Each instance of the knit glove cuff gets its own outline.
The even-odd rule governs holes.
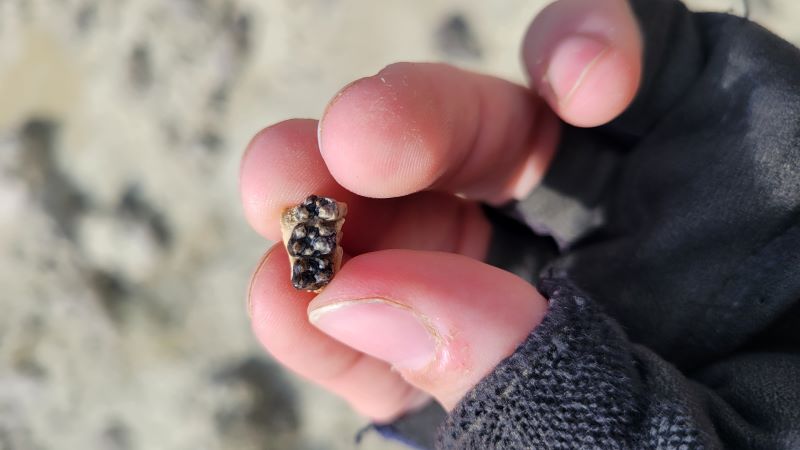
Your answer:
[[[662,444],[673,444],[669,448],[703,448],[686,409],[679,404],[659,403],[659,411],[649,411],[645,384],[638,373],[638,362],[622,330],[591,301],[573,288],[553,279],[543,279],[539,287],[550,300],[550,309],[544,320],[518,349],[467,395],[438,429],[437,449],[589,448],[658,448]]]

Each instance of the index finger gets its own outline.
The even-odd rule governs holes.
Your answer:
[[[484,258],[491,227],[477,204],[446,193],[429,191],[405,197],[381,200],[359,196],[339,186],[328,171],[320,155],[316,137],[317,121],[296,119],[282,122],[265,128],[253,138],[242,160],[240,174],[240,192],[246,218],[254,229],[272,241],[282,239],[279,224],[283,209],[300,202],[312,193],[333,198],[348,204],[346,231],[343,237],[343,246],[352,254],[387,248],[401,248],[455,252],[479,259]]]
[[[494,77],[472,73],[442,64],[399,63],[387,67],[376,75],[358,80],[345,88],[333,99],[320,122],[319,135],[321,153],[330,172],[339,184],[360,195],[380,198],[397,197],[428,189],[442,189],[492,203],[502,203],[513,198],[524,198],[542,177],[555,150],[558,133],[558,121],[541,100],[524,87]]]

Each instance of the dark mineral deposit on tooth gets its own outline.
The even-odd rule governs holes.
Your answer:
[[[283,242],[289,255],[291,270],[291,282],[296,289],[316,292],[320,292],[331,280],[340,267],[343,252],[340,245],[342,234],[341,230],[347,211],[347,205],[330,198],[311,195],[298,205],[285,209],[281,217],[281,226]]]

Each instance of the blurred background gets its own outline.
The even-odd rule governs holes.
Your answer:
[[[319,117],[326,103],[344,84],[400,60],[438,60],[525,82],[518,59],[518,44],[531,17],[547,2],[538,0],[388,0],[0,0],[0,450],[57,449],[354,449],[353,436],[366,422],[349,411],[344,403],[283,370],[261,351],[251,334],[244,304],[250,272],[269,243],[248,228],[239,207],[237,176],[240,155],[250,137],[264,126],[291,117]],[[752,0],[750,16],[792,42],[800,43],[800,3],[792,0]],[[738,1],[691,1],[694,8],[743,12]],[[362,449],[399,448],[370,435]]]

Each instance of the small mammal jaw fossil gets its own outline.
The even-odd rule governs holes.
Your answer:
[[[282,239],[290,259],[292,284],[296,289],[317,292],[327,285],[340,267],[343,252],[340,245],[342,234],[341,230],[347,211],[347,205],[330,198],[310,195],[301,204],[285,209],[281,216]]]

